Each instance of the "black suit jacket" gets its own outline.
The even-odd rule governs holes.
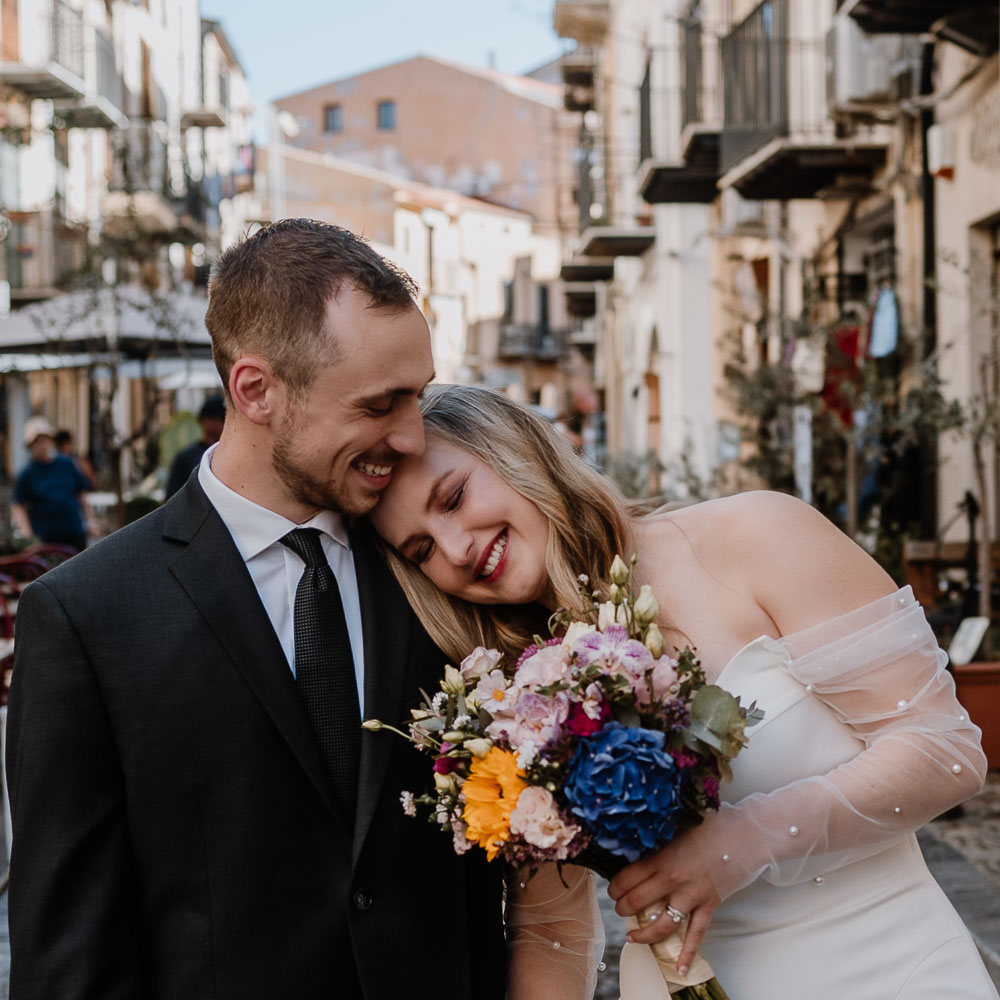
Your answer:
[[[439,998],[500,999],[505,988],[499,873],[474,852],[457,859],[448,838],[432,824],[404,817],[398,795],[428,786],[428,761],[395,734],[363,732],[358,811],[353,829],[340,810],[277,637],[230,534],[194,478],[167,505],[47,574],[24,592],[19,606],[8,732],[8,774],[14,823],[10,889],[11,995],[15,1000],[94,998],[283,998]],[[352,538],[363,613],[365,660],[365,716],[398,722],[443,673],[443,657],[419,626],[367,535]]]

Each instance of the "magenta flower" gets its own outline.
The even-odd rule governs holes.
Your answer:
[[[606,721],[610,719],[612,714],[610,707],[606,701],[601,701],[599,709],[599,713],[596,718],[589,716],[582,703],[573,704],[566,723],[566,729],[575,735],[582,737],[590,736],[600,730]]]
[[[459,759],[442,756],[437,758],[433,765],[433,772],[445,775],[449,774],[457,770],[459,766]]]

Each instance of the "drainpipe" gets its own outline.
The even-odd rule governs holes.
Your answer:
[[[921,192],[923,208],[922,240],[923,248],[923,285],[921,354],[922,360],[935,353],[937,342],[936,213],[935,181],[929,170],[927,135],[934,122],[934,106],[928,106],[921,111],[919,118],[922,150]],[[920,511],[924,537],[935,537],[938,516],[936,473],[922,475]],[[933,74],[934,67],[935,43],[929,42],[922,46],[920,69],[919,92],[921,96],[932,94],[934,85]]]

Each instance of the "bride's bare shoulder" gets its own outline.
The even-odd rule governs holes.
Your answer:
[[[791,520],[813,522],[826,520],[812,508],[794,497],[772,491],[750,491],[725,497],[697,502],[665,505],[644,516],[637,524],[637,531],[652,541],[679,529],[689,535],[694,533],[708,541],[712,540],[728,545],[733,538],[746,539],[748,533],[765,532]]]

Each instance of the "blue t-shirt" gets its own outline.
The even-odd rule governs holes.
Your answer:
[[[90,484],[71,459],[62,455],[55,455],[50,462],[31,460],[17,478],[12,499],[26,508],[33,533],[45,542],[74,542],[85,534],[79,496],[90,488]]]

